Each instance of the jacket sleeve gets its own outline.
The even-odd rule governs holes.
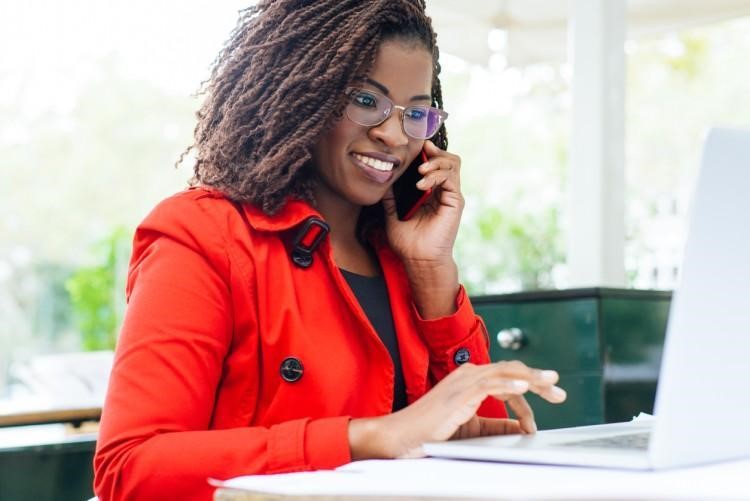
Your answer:
[[[214,230],[218,223],[195,202],[169,199],[158,207],[137,230],[128,281],[128,302],[100,426],[100,433],[94,461],[96,494],[101,500],[210,499],[213,489],[207,482],[208,477],[222,479],[243,474],[284,472],[330,468],[350,462],[347,430],[349,418],[345,416],[314,420],[304,419],[282,423],[268,427],[244,427],[212,429],[212,416],[225,358],[230,351],[235,335],[232,320],[232,298],[225,236]],[[245,335],[258,336],[256,331]]]
[[[456,300],[457,311],[451,315],[435,319],[425,320],[420,315],[415,305],[413,311],[417,321],[417,325],[428,347],[430,359],[430,381],[434,385],[462,363],[470,362],[474,364],[483,364],[490,363],[489,348],[489,336],[484,322],[480,316],[476,315],[464,287],[461,285]],[[507,417],[507,412],[503,403],[493,398],[487,398],[480,407],[478,414],[487,417]]]

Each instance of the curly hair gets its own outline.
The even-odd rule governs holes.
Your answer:
[[[182,155],[195,148],[197,158],[191,183],[213,186],[235,201],[256,205],[269,215],[275,213],[290,195],[313,203],[311,169],[305,167],[311,162],[311,151],[318,140],[343,114],[346,88],[366,76],[383,41],[395,39],[422,44],[433,56],[432,105],[442,109],[439,56],[435,35],[423,0],[265,0],[240,12],[238,23],[212,65],[210,78],[202,85],[206,98],[198,112],[193,144]],[[438,147],[447,149],[447,136],[443,125],[433,140]]]

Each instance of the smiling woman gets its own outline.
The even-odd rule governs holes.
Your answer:
[[[192,187],[161,202],[136,230],[127,287],[128,304],[103,412],[95,462],[96,492],[101,499],[209,499],[212,491],[205,479],[335,467],[355,459],[421,456],[423,442],[462,437],[508,433],[533,433],[537,427],[523,393],[531,391],[554,403],[566,399],[554,371],[539,371],[517,362],[489,363],[486,329],[459,283],[453,249],[464,204],[460,183],[460,157],[447,151],[436,38],[420,0],[331,0],[312,2],[279,0],[263,2],[242,12],[237,26],[215,63],[195,130],[195,176]],[[406,222],[397,217],[392,187],[409,167],[424,176],[413,188],[433,194]],[[519,420],[508,419],[504,401],[513,409]],[[410,166],[421,151],[427,160]]]

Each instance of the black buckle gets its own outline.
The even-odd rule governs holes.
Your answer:
[[[312,254],[320,243],[330,230],[329,225],[319,218],[315,217],[310,217],[305,220],[302,227],[294,239],[291,254],[292,261],[298,266],[304,268],[311,266],[313,259]],[[309,240],[312,230],[317,232],[312,241]]]

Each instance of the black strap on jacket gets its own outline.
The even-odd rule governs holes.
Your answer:
[[[310,267],[313,261],[313,254],[324,238],[330,231],[329,225],[321,219],[312,215],[296,227],[300,228],[292,240],[289,252],[292,262],[296,265],[302,268],[306,268]],[[249,231],[251,227],[246,214],[241,204],[236,201],[231,201],[240,215]]]
[[[301,227],[293,241],[291,252],[291,260],[298,266],[304,268],[311,266],[313,259],[313,253],[325,237],[330,231],[329,225],[321,219],[313,216],[310,216],[302,223]]]

